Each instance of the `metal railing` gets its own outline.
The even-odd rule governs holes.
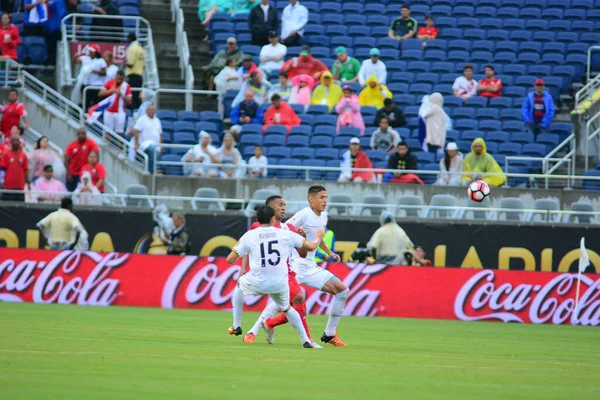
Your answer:
[[[121,16],[73,13],[64,17],[61,24],[62,38],[62,51],[63,55],[61,84],[65,86],[74,84],[77,78],[73,75],[70,44],[75,41],[126,44],[128,34],[132,32],[136,34],[138,42],[145,48],[144,87],[155,88],[160,86],[157,63],[150,24],[146,19],[138,16]],[[97,26],[92,23],[99,20],[110,20],[133,21],[135,25],[125,27]]]
[[[600,51],[600,46],[591,46],[588,50],[586,77],[587,77],[586,85],[577,92],[575,96],[575,111],[579,112],[583,105],[586,101],[593,102],[593,96],[600,88],[600,74],[593,78],[591,76],[591,69],[592,53],[595,51]]]
[[[184,80],[186,90],[193,90],[195,79],[193,69],[190,64],[190,55],[188,39],[185,29],[185,21],[183,11],[180,5],[180,0],[171,0],[171,6],[172,20],[175,24],[175,40],[181,73],[181,79]],[[192,109],[192,99],[190,95],[186,97],[186,110],[191,111]]]
[[[4,59],[0,57],[0,61],[4,63],[4,67],[2,71],[0,71],[0,78],[3,82],[2,83],[2,87],[6,88],[13,87],[19,84],[19,77],[22,67],[22,65],[15,61],[11,59]]]
[[[588,170],[589,158],[589,153],[590,141],[600,135],[600,126],[591,133],[591,129],[594,129],[592,124],[596,123],[600,124],[600,113],[597,113],[596,115],[587,121],[586,126],[586,133],[585,156],[585,170]]]

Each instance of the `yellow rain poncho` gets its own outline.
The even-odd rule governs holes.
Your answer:
[[[394,97],[385,84],[384,86],[382,83],[380,88],[379,85],[379,81],[376,75],[372,73],[365,82],[365,88],[361,92],[359,96],[359,104],[362,106],[373,106],[379,109],[383,107],[383,103],[385,98],[390,98]],[[371,82],[375,83],[374,87],[369,86]]]
[[[341,87],[333,82],[333,76],[328,70],[321,75],[321,85],[315,88],[312,95],[311,100],[311,104],[319,105],[320,104],[328,106],[330,112],[339,102],[343,96],[343,92]],[[330,86],[325,86],[325,77],[330,77]]]
[[[485,142],[482,138],[476,138],[471,145],[471,152],[465,156],[463,164],[463,175],[462,180],[468,183],[474,180],[474,174],[476,174],[478,178],[494,186],[501,186],[506,180],[506,175],[489,176],[485,173],[503,173],[501,168],[492,155],[488,154]],[[473,148],[476,144],[480,144],[483,148],[481,154],[477,155],[473,150]]]

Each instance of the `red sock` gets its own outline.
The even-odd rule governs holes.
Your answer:
[[[268,327],[272,329],[273,328],[277,326],[282,325],[288,322],[287,315],[286,317],[285,313],[281,312],[278,316],[269,319],[265,321]]]
[[[303,304],[292,304],[292,306],[299,314],[301,318],[302,323],[309,338],[311,337],[309,329],[306,318],[306,310],[305,303],[301,303]]]

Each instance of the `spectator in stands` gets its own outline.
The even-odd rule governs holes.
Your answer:
[[[119,35],[121,32],[113,28],[122,28],[122,20],[117,18],[92,18],[92,25],[98,27],[109,27],[109,30],[104,34],[115,36]],[[93,8],[93,13],[100,15],[119,16],[120,14],[118,7],[112,0],[100,0],[99,5]],[[112,42],[116,39],[108,38],[102,41]]]
[[[104,111],[104,125],[118,134],[123,135],[125,131],[125,125],[127,117],[126,112],[126,106],[132,104],[132,94],[130,85],[125,80],[125,73],[120,69],[116,74],[115,79],[108,80],[98,94],[99,98],[107,98],[90,109],[93,112]]]
[[[271,88],[270,82],[264,80],[261,73],[259,71],[255,71],[250,74],[250,78],[245,81],[241,86],[240,91],[236,97],[232,102],[232,107],[236,106],[244,100],[245,94],[248,90],[252,91],[255,100],[257,104],[261,105],[269,101],[268,93]]]
[[[77,187],[73,193],[73,198],[77,205],[82,205],[93,206],[102,205],[102,199],[101,194],[98,188],[93,184],[91,172],[87,171],[82,173],[80,182]]]
[[[279,42],[279,38],[276,31],[273,30],[268,33],[268,39],[270,43],[263,46],[260,53],[260,68],[269,74],[274,71],[278,71],[282,68],[287,51],[287,47]],[[254,9],[258,9],[261,7],[257,7]]]
[[[415,37],[417,30],[417,21],[410,16],[411,12],[408,5],[403,5],[401,9],[401,17],[394,19],[392,23],[388,32],[389,37],[400,41],[411,38]]]
[[[231,122],[233,125],[230,129],[230,133],[231,133],[238,137],[241,133],[243,129],[243,125],[251,123],[256,124],[263,124],[263,110],[255,100],[253,90],[247,89],[244,94],[244,100],[233,108],[231,112]]]
[[[24,129],[20,126],[16,126],[16,125],[12,127],[11,131],[11,135],[5,139],[4,140],[4,144],[5,148],[9,148],[11,147],[10,140],[11,137],[16,135],[19,138],[21,145],[22,150],[27,153],[27,144],[23,136],[24,134]],[[4,137],[1,133],[0,136]]]
[[[358,77],[361,67],[361,63],[357,59],[348,56],[347,50],[344,46],[340,46],[335,49],[337,60],[332,64],[333,80],[341,82],[357,82],[359,78]]]
[[[261,0],[259,5],[253,8],[250,12],[248,22],[249,29],[252,34],[252,44],[259,46],[268,46],[269,43],[273,44],[272,37],[279,37],[276,32],[278,27],[278,14],[275,6],[271,5],[269,0]],[[263,63],[263,55],[261,50],[261,63]],[[275,32],[274,36],[271,35]]]
[[[214,90],[214,78],[223,68],[229,58],[234,58],[238,65],[242,62],[243,54],[237,46],[237,40],[233,37],[229,37],[226,42],[226,48],[220,51],[214,56],[209,65],[202,67],[202,69],[207,70],[207,78],[209,90]]]
[[[422,247],[423,246],[416,246],[413,251],[411,251],[412,256],[412,260],[411,265],[414,266],[432,266],[432,264],[431,260],[424,258],[426,257],[426,253]]]
[[[161,237],[160,240],[167,245],[167,255],[176,255],[183,256],[191,254],[191,239],[190,234],[185,225],[186,221],[184,214],[180,212],[174,212],[171,217],[175,229],[170,233],[169,237]]]
[[[242,64],[237,71],[238,79],[241,84],[249,78],[251,73],[255,72],[262,73],[257,66],[253,61],[252,55],[244,54]]]
[[[282,100],[278,94],[274,94],[271,99],[272,104],[267,110],[264,115],[264,126],[263,130],[266,131],[267,127],[271,125],[283,125],[287,127],[288,134],[293,126],[297,126],[301,124],[301,120],[289,104]]]
[[[127,136],[133,136],[132,130],[135,123],[140,117],[146,115],[146,110],[149,105],[154,104],[154,100],[155,94],[153,90],[147,89],[143,89],[139,94],[139,101],[141,101],[141,104],[138,109],[134,111],[131,118],[128,119]],[[133,98],[138,97],[137,95]]]
[[[380,53],[379,49],[375,48],[370,50],[370,59],[363,61],[359,72],[358,79],[361,86],[365,86],[367,80],[371,75],[375,75],[381,83],[385,85],[387,81],[387,69],[385,64],[379,59]]]
[[[84,106],[87,110],[98,102],[98,94],[101,89],[92,88],[86,89],[87,86],[98,87],[102,87],[106,80],[106,70],[107,66],[106,62],[102,57],[100,53],[100,47],[96,44],[89,45],[90,55],[92,59],[89,64],[90,70],[87,80],[87,84],[82,88],[85,93]]]
[[[78,138],[70,143],[69,144],[66,149],[64,162],[67,173],[67,189],[71,191],[75,190],[79,182],[82,168],[88,161],[89,154],[93,151],[95,152],[99,152],[99,147],[93,140],[87,137],[86,128],[79,128],[76,134]]]
[[[405,115],[401,107],[396,105],[391,98],[385,98],[383,108],[379,109],[376,114],[374,124],[379,125],[382,118],[387,118],[389,125],[394,128],[400,128],[406,126],[406,120]]]
[[[65,0],[48,0],[47,2],[49,9],[49,16],[44,28],[45,28],[45,38],[48,58],[47,63],[50,65],[56,65],[56,54],[57,44],[61,37],[61,26],[62,20],[67,14]]]
[[[254,7],[260,3],[260,0],[233,0],[233,5],[234,15],[243,14],[248,14]]]
[[[0,106],[0,109],[3,113],[1,124],[1,129],[7,140],[11,137],[11,131],[14,126],[19,126],[22,118],[27,128],[31,127],[27,111],[23,103],[19,102],[19,92],[15,89],[10,89],[8,96],[8,103],[4,107]]]
[[[217,91],[224,95],[228,91],[232,90],[239,91],[243,82],[239,78],[238,71],[236,70],[237,62],[234,58],[229,58],[227,61],[225,66],[214,79],[215,86]]]
[[[385,98],[390,99],[393,97],[392,94],[386,86],[380,82],[377,76],[374,74],[367,78],[366,82],[366,86],[361,92],[359,96],[359,102],[361,106],[372,106],[378,108],[378,109],[383,107]]]
[[[91,175],[92,183],[99,191],[100,193],[104,193],[105,189],[104,187],[104,183],[106,179],[106,170],[103,164],[99,163],[99,154],[94,151],[89,153],[88,159],[88,163],[82,167],[81,171],[82,175],[87,172]]]
[[[358,97],[354,94],[353,89],[350,85],[345,85],[343,89],[343,96],[340,100],[335,109],[338,115],[337,123],[336,125],[338,135],[343,127],[352,127],[360,129],[360,135],[363,135],[365,127],[364,121],[360,111],[360,107]]]
[[[36,224],[42,235],[43,240],[46,241],[51,250],[89,250],[88,235],[78,218],[72,213],[73,203],[71,199],[67,197],[61,200],[60,209],[50,214]]]
[[[292,90],[292,86],[288,78],[288,74],[285,72],[279,72],[279,83],[272,86],[268,93],[270,99],[274,94],[278,94],[284,101],[288,102],[291,96]]]
[[[236,178],[245,175],[245,166],[241,154],[235,146],[236,144],[233,137],[230,133],[224,134],[222,145],[219,149],[217,155],[219,162],[222,166],[218,167],[219,171],[219,178]]]
[[[377,229],[369,241],[367,245],[376,261],[378,263],[389,265],[407,265],[404,255],[406,250],[412,248],[413,244],[403,229],[396,223],[394,215],[387,211],[381,213],[379,220],[381,227]]]
[[[162,141],[162,125],[158,117],[156,117],[156,106],[152,104],[146,108],[146,115],[139,117],[132,130],[134,136],[132,139],[133,151],[144,151],[148,156],[149,170],[152,174],[154,171],[154,150]],[[158,148],[158,154],[162,151]],[[130,153],[130,157],[135,155]]]
[[[329,71],[325,71],[321,76],[321,85],[316,87],[313,91],[311,99],[311,104],[317,105],[327,105],[329,113],[339,103],[343,95],[342,89],[340,86],[333,82],[333,75]]]
[[[423,184],[423,181],[416,175],[412,173],[405,173],[404,170],[416,170],[418,169],[416,156],[412,154],[407,144],[404,140],[401,140],[397,146],[396,152],[389,156],[387,169],[394,170],[398,170],[398,172],[390,173],[385,173],[384,182],[407,184],[412,183]]]
[[[500,97],[502,93],[502,81],[494,76],[496,71],[492,65],[486,65],[484,71],[485,75],[484,79],[480,80],[477,89],[480,96],[487,97]]]
[[[341,172],[338,182],[372,182],[373,178],[373,171],[357,171],[353,170],[362,168],[369,169],[373,168],[372,163],[368,156],[361,148],[359,138],[353,137],[350,141],[349,146],[349,150],[344,153],[340,166]]]
[[[37,198],[38,202],[48,202],[53,203],[59,201],[65,196],[62,193],[68,192],[65,186],[60,180],[53,178],[53,166],[49,164],[43,168],[43,175],[32,184],[32,191],[37,192],[47,192],[45,193],[35,193],[33,196]]]
[[[2,56],[17,60],[17,47],[20,43],[20,38],[19,31],[18,27],[13,24],[12,23],[11,15],[7,13],[3,13],[1,19],[0,35],[3,39],[0,48]]]
[[[23,10],[25,11],[24,20],[24,27],[23,36],[39,36],[44,37],[45,33],[45,26],[50,16],[50,10],[47,0],[23,0]]]
[[[428,96],[424,100],[424,105],[421,109],[419,115],[423,119],[425,126],[425,135],[424,142],[427,146],[428,153],[437,153],[442,151],[446,140],[448,117],[443,109],[444,99],[440,93],[436,92]]]
[[[439,34],[438,29],[433,26],[434,20],[433,15],[426,15],[425,20],[425,26],[419,28],[417,34],[417,38],[425,41],[437,39]]]
[[[542,133],[547,133],[548,128],[555,115],[555,108],[553,99],[550,93],[544,90],[545,88],[545,83],[543,79],[537,79],[535,82],[535,90],[528,94],[522,106],[522,116],[528,130],[535,135]]]
[[[303,45],[301,48],[299,57],[295,57],[285,62],[281,69],[281,71],[287,72],[290,78],[305,74],[311,76],[315,81],[319,80],[323,72],[328,71],[328,68],[320,61],[314,58],[311,54],[311,48],[307,45]]]
[[[193,166],[184,166],[183,169],[185,175],[189,175],[193,174],[197,176],[213,178],[217,176],[217,167],[210,166],[210,164],[219,164],[218,151],[212,144],[212,139],[209,133],[205,131],[201,131],[199,137],[199,143],[187,151],[180,161],[190,163],[194,163]]]
[[[263,154],[263,149],[261,145],[256,145],[254,149],[254,156],[250,158],[248,165],[248,173],[250,178],[254,178],[261,179],[267,177],[267,173],[268,159]]]
[[[290,0],[290,3],[284,9],[282,15],[281,27],[282,31],[281,35],[282,41],[286,46],[297,46],[300,42],[303,36],[305,27],[308,21],[309,13],[306,7],[300,4],[298,0]],[[318,79],[318,76],[313,78]]]
[[[127,80],[132,88],[141,88],[143,85],[143,72],[145,65],[145,50],[138,41],[135,33],[131,32],[128,36],[128,44],[126,56],[126,64],[127,68],[126,70]],[[138,92],[135,92],[136,94],[133,101],[133,108],[139,108],[141,102],[138,96]]]
[[[482,138],[477,138],[472,143],[471,148],[471,152],[464,157],[463,168],[462,183],[466,185],[476,180],[482,180],[493,186],[500,186],[505,182],[506,178],[501,168],[491,154],[488,154],[485,142]],[[488,175],[486,174],[500,174],[498,175]]]
[[[473,69],[472,65],[465,65],[463,69],[463,76],[457,77],[453,85],[453,89],[454,95],[461,98],[464,102],[469,98],[477,95],[477,91],[478,83],[473,77]]]
[[[314,79],[308,75],[299,75],[291,79],[293,85],[289,101],[292,104],[300,104],[306,106],[308,106],[310,103],[312,93],[315,83]]]
[[[45,166],[50,165],[53,167],[53,176],[57,179],[64,181],[65,175],[65,170],[63,162],[57,152],[50,148],[48,139],[46,136],[42,136],[34,143],[34,150],[30,155],[29,159],[30,165],[30,169],[32,172],[32,181],[42,176]]]
[[[230,14],[234,14],[233,3],[231,0],[199,0],[198,5],[198,16],[203,25],[208,26],[213,15],[217,12],[229,12]]]
[[[11,13],[15,11],[15,8],[16,4],[15,0],[3,0],[1,1],[0,2],[0,12],[5,13]]]
[[[380,119],[379,124],[379,128],[373,132],[371,137],[370,144],[372,150],[377,150],[386,152],[386,154],[392,153],[397,147],[398,143],[401,140],[399,135],[396,131],[389,127],[389,122],[388,118],[384,116]]]
[[[2,188],[9,190],[17,190],[24,191],[26,182],[29,190],[31,189],[28,170],[29,168],[27,154],[21,149],[20,139],[17,135],[13,135],[10,140],[11,147],[5,150],[0,161],[0,169],[4,170],[4,182]],[[12,201],[24,201],[24,193],[4,193],[1,200]]]
[[[103,58],[107,64],[105,81],[112,80],[110,79],[115,79],[117,73],[120,69],[119,66],[118,66],[114,64],[113,53],[110,51],[106,51],[103,56]]]
[[[445,156],[440,161],[440,175],[436,183],[437,185],[448,186],[459,186],[461,182],[461,174],[463,170],[463,157],[458,148],[457,144],[454,142],[450,142],[446,145]]]

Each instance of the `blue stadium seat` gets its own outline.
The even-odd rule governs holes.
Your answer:
[[[27,57],[29,61],[33,64],[40,65],[46,62],[48,57],[48,53],[46,43],[44,37],[32,36],[26,36],[22,38],[24,50],[26,50]]]
[[[258,134],[243,134],[242,132],[238,146],[240,149],[249,146],[262,145],[263,143],[263,139],[262,135]]]
[[[579,39],[580,42],[586,43],[592,45],[597,45],[600,41],[600,33],[592,32],[586,32],[582,33]]]
[[[319,125],[314,128],[312,136],[325,136],[332,137],[332,138],[337,135],[335,126],[329,125]]]
[[[463,34],[463,38],[466,40],[472,40],[470,41],[481,39],[486,37],[486,31],[482,29],[466,29]]]
[[[483,120],[479,122],[479,130],[483,131],[488,132],[498,131],[502,129],[502,124],[500,121],[490,120]]]
[[[541,18],[541,10],[536,8],[525,7],[525,8],[520,9],[519,16],[519,18],[524,19],[537,20],[535,19],[542,21]]]
[[[463,103],[462,99],[459,98],[454,96],[445,96],[444,99],[444,103],[445,107],[460,107],[464,104]]]
[[[575,9],[579,9],[588,10],[594,8],[594,1],[592,0],[572,0],[571,3],[571,7]],[[596,2],[595,6],[597,7],[600,5],[596,0]]]
[[[567,44],[566,48],[566,52],[569,54],[576,54],[574,53],[583,54],[587,54],[587,51],[589,47],[589,45],[585,43],[577,42],[579,43],[571,43]]]
[[[509,64],[513,64],[517,62],[517,57],[515,53],[510,52],[506,52],[502,51],[504,52],[497,52],[494,57],[494,62],[496,63]]]
[[[307,147],[303,147],[305,148],[293,148],[291,151],[291,157],[295,159],[299,159],[304,160],[313,159],[315,156],[315,151],[313,148]]]
[[[118,7],[119,15],[124,16],[140,16],[140,11],[138,7],[134,6],[120,6],[122,7]]]
[[[502,154],[509,155],[507,156],[516,155],[520,155],[522,150],[522,145],[517,143],[513,143],[507,142],[509,143],[503,143],[499,145],[499,147],[498,151]]]
[[[559,136],[564,136],[569,135],[572,133],[573,127],[571,123],[557,122],[550,124],[549,128],[551,133],[559,134]]]
[[[454,122],[454,129],[463,131],[466,130],[478,130],[478,125],[477,121],[473,120],[465,119],[461,119]]]
[[[495,48],[495,42],[487,40],[477,40],[472,43],[471,47],[471,51],[476,52],[493,52]],[[490,57],[491,58],[482,62],[488,62],[492,58]]]
[[[292,132],[291,134],[287,141],[287,145],[289,148],[304,147],[308,147],[309,145],[309,136],[302,136],[298,135],[294,136]],[[299,127],[294,127],[297,128]]]
[[[470,6],[455,6],[453,9],[452,15],[456,17],[470,17],[474,16],[475,12],[474,11],[474,7]]]
[[[315,124],[335,126],[337,122],[337,117],[334,115],[316,115],[315,118]]]
[[[585,20],[586,16],[586,11],[581,9],[568,9],[564,11],[563,17],[565,20],[572,21]]]
[[[524,0],[501,0],[502,6],[504,6],[520,8],[524,6],[523,1]]]
[[[457,28],[465,30],[466,29],[470,29],[479,28],[479,20],[478,18],[468,17],[463,17],[458,19],[457,24]]]
[[[439,27],[440,26],[438,22],[440,18],[446,18],[446,16],[451,15],[452,15],[452,7],[447,5],[440,5],[436,4],[431,6],[431,8],[429,13],[435,17],[436,19],[436,23],[435,25]],[[450,27],[454,27],[452,26],[447,26]]]
[[[372,15],[367,17],[367,24],[370,26],[375,26],[379,25],[388,28],[389,26],[390,21],[388,17],[383,15]]]
[[[465,155],[471,151],[471,149],[472,141],[466,141],[458,140],[460,141],[456,141],[456,143],[460,151]]]
[[[510,141],[516,143],[522,144],[526,144],[533,143],[534,141],[534,136],[532,133],[524,132],[517,132],[511,134]]]
[[[432,85],[430,84],[426,84],[417,83],[410,85],[409,90],[410,93],[416,95],[427,95],[432,93]]]
[[[307,36],[320,35],[324,35],[325,33],[325,27],[320,25],[309,25],[307,26],[306,26],[304,34]],[[336,16],[338,21],[339,21],[339,16]]]
[[[549,134],[538,134],[535,138],[535,142],[538,143],[546,145],[548,150],[555,148],[559,143],[559,135],[557,134],[547,133]]]
[[[287,147],[279,146],[274,146],[272,147],[268,147],[266,151],[266,155],[267,155],[269,159],[277,159],[290,158],[291,152],[293,150]],[[251,148],[253,147],[249,146],[247,147]]]
[[[370,38],[371,33],[371,29],[369,26],[361,25],[356,25],[354,26],[350,26],[350,27],[348,31],[348,36],[356,38],[364,37],[368,37]],[[356,47],[356,42],[355,45]]]
[[[499,118],[500,114],[501,113],[497,110],[492,108],[482,108],[478,109],[476,114],[476,118],[478,121],[487,120],[496,120]]]
[[[182,166],[172,165],[160,165],[156,168],[162,170],[164,175],[177,176],[182,176],[183,174]],[[172,162],[181,162],[181,156],[172,154],[166,154],[159,157],[159,161]]]
[[[307,39],[308,45],[312,46],[311,50],[314,57],[319,59],[325,57],[329,57],[329,51],[323,53],[322,50],[319,50],[315,53],[316,46],[330,46],[330,37],[323,35],[310,35]]]
[[[329,110],[328,106],[324,105],[309,105],[307,110],[307,114],[313,115],[317,115],[328,114]]]
[[[519,16],[519,9],[515,7],[499,7],[497,11],[496,16],[499,18],[518,18]]]
[[[512,108],[510,109],[505,109],[500,112],[500,119],[503,121],[522,121],[521,109],[516,109]]]
[[[565,9],[570,7],[570,3],[569,1],[561,0],[548,0],[547,3],[547,7]]]
[[[217,124],[213,122],[208,122],[204,121],[202,122],[198,122],[194,124],[195,131],[198,132],[205,131],[211,133],[219,134],[219,130]],[[249,125],[255,125],[259,127],[259,129],[263,127],[262,126],[258,124],[246,124],[244,127],[244,133],[246,133]],[[261,131],[260,131],[256,133],[261,133]],[[163,128],[164,130],[164,126],[163,124]]]
[[[288,169],[284,170],[280,169],[275,171],[275,177],[279,179],[298,179],[299,177],[304,178],[303,173],[300,169],[296,170],[295,169],[291,170]],[[278,161],[278,165],[285,166],[300,167],[302,164],[300,160],[293,159],[289,158],[284,158]]]
[[[495,51],[499,53],[499,52],[503,52],[516,53],[518,50],[518,45],[516,42],[508,41],[497,41],[499,42],[495,42]]]
[[[447,60],[449,62],[462,62],[469,59],[470,55],[471,54],[467,51],[451,51],[448,53]]]
[[[527,75],[523,76],[517,76],[515,79],[514,83],[516,86],[523,87],[528,89],[533,87],[534,83],[537,78],[537,76],[530,76]]]
[[[496,97],[498,98],[491,98],[489,104],[489,106],[494,108],[501,109],[507,109],[512,107],[512,102],[510,98],[500,97]]]
[[[199,122],[200,118],[198,113],[193,111],[179,111],[177,114],[178,119],[180,120],[192,122]]]
[[[175,132],[172,137],[173,143],[176,144],[189,144],[194,145],[198,144],[195,134],[188,132]]]
[[[482,131],[478,130],[464,130],[460,135],[460,140],[467,141],[472,141],[477,138],[484,138],[486,137],[486,133]]]
[[[464,118],[471,119],[475,119],[476,110],[475,108],[467,107],[461,107],[459,108],[455,108],[453,112],[452,113],[452,118],[455,119],[460,119]]]
[[[534,143],[531,143],[523,145],[522,150],[522,154],[529,156],[539,157],[543,157],[547,154],[546,150],[546,146],[544,144]]]
[[[489,63],[493,58],[493,53],[489,51],[474,51],[471,55],[470,57],[470,61],[476,63]]]
[[[352,48],[353,46],[353,38],[348,36],[335,36],[337,37],[332,37],[330,41],[329,46],[333,48],[340,46],[343,46],[348,48]]]
[[[486,142],[503,143],[508,142],[510,141],[510,137],[509,133],[501,131],[490,131],[492,132],[488,132],[486,138]]]
[[[404,109],[405,116],[409,118],[414,118],[418,117],[420,106],[414,105],[410,106],[409,106]]]
[[[172,143],[173,141],[172,132],[168,132],[163,129],[162,137],[163,143]]]
[[[272,131],[271,134],[265,134],[263,141],[263,145],[266,147],[281,146],[285,146],[286,144],[286,137],[285,135],[277,134],[272,134]]]
[[[333,142],[333,137],[327,136],[313,136],[310,140],[310,147],[318,149],[322,148],[324,149],[329,148],[332,146]]]
[[[351,127],[345,127],[341,128],[339,133],[338,136],[340,137],[344,137],[348,138],[348,140],[353,137],[357,137],[360,136],[360,130],[359,128]]]
[[[395,103],[403,107],[409,106],[410,105],[415,104],[415,96],[411,94],[396,94],[398,95],[394,95],[393,100]]]
[[[524,41],[526,42],[521,42],[519,46],[519,52],[521,53],[530,52],[540,54],[542,49],[542,44],[538,42],[530,41]]]
[[[564,56],[561,54],[551,53],[547,53],[542,56],[541,61],[544,65],[554,66],[557,65],[562,65],[564,62]]]
[[[314,119],[315,119],[314,115],[304,114],[298,114],[299,119],[300,117],[301,123],[302,125],[307,126],[313,126],[314,124]]]
[[[594,31],[594,23],[591,21],[582,20],[584,21],[573,21],[572,23],[571,30],[574,32],[590,32]]]
[[[397,72],[392,75],[394,77],[391,80],[394,83],[410,83],[414,82],[415,78],[415,74],[408,72]],[[390,78],[390,74],[388,74],[388,83],[390,83]]]
[[[425,72],[426,73],[420,73],[416,75],[416,81],[419,83],[434,85],[438,83],[439,79],[439,75],[438,74]]]
[[[598,180],[584,179],[582,183],[582,189],[585,190],[600,190],[600,180]],[[584,176],[593,177],[600,177],[600,170],[588,170],[590,171],[585,171]]]
[[[440,38],[448,40],[457,39],[462,39],[463,35],[463,31],[461,29],[455,28],[447,28],[443,30],[442,30],[440,34]]]
[[[340,136],[333,138],[333,143],[332,145],[334,149],[347,149],[349,145],[350,138],[345,136],[340,137]]]
[[[435,23],[436,26],[444,32],[445,30],[450,29],[456,28],[457,20],[457,18],[444,16],[445,17],[440,17],[436,18]]]
[[[364,48],[368,49],[370,51],[371,48],[375,47],[376,41],[376,39],[369,37],[355,37],[354,40],[353,45],[355,49]]]
[[[175,121],[173,124],[173,130],[176,132],[186,132],[197,133],[194,122],[182,121]]]
[[[363,9],[363,7],[362,3],[348,2],[349,3],[344,3],[341,10],[344,14],[348,13],[355,14],[361,14]],[[339,13],[339,9],[338,7],[338,11]]]
[[[302,166],[308,167],[323,168],[326,164],[324,160],[311,159],[307,159],[302,162]],[[326,173],[322,170],[320,170],[316,169],[318,170],[313,170],[309,171],[309,175],[308,175],[310,180],[323,180]]]
[[[367,150],[365,151],[367,155],[373,163],[385,161],[386,159],[386,154],[384,151],[378,150]]]
[[[467,107],[482,108],[487,106],[488,99],[486,97],[474,96],[475,97],[468,98],[464,105]]]
[[[506,75],[512,75],[517,76],[526,75],[527,73],[527,67],[523,65],[513,64],[515,65],[506,65],[504,68],[503,73]]]
[[[177,120],[177,114],[175,111],[166,109],[160,109],[156,111],[156,115],[161,121],[168,121],[173,122]]]
[[[524,131],[525,125],[524,127],[524,122],[520,121],[512,121],[508,120],[510,121],[504,121],[502,124],[502,129],[503,131],[511,133],[520,132]]]
[[[559,42],[571,43],[580,42],[584,42],[584,40],[580,40],[579,36],[577,33],[573,32],[558,32],[556,35],[556,41]]]
[[[310,1],[306,1],[308,2],[302,2],[302,5],[306,7],[309,11],[309,12],[314,13],[319,11],[320,9],[320,2]]]
[[[521,87],[506,87],[508,88],[503,88],[503,95],[506,97],[517,98],[521,98],[526,96],[527,92],[525,88]]]
[[[367,22],[367,18],[365,15],[353,14],[347,14],[345,15],[344,16],[344,23],[348,26],[350,27],[349,31],[349,35],[350,34],[350,30],[351,29],[353,25],[360,25],[365,26]],[[369,31],[370,33],[370,28]]]
[[[552,71],[552,67],[545,65],[529,65],[527,70],[527,74],[532,76],[541,77],[547,76],[551,75]]]

